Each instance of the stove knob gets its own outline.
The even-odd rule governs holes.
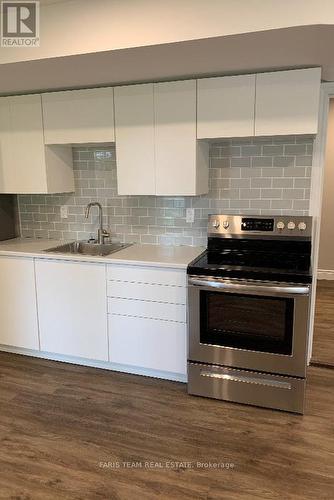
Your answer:
[[[223,227],[224,229],[228,229],[229,227],[229,222],[227,221],[223,221]]]
[[[296,226],[295,222],[291,221],[288,223],[288,229],[290,230],[294,230]]]
[[[212,226],[216,229],[217,229],[221,226],[220,225],[219,221],[215,220],[214,220],[212,224]]]
[[[305,231],[307,227],[306,223],[304,222],[300,222],[298,225],[298,229],[301,231]]]
[[[283,230],[285,227],[285,225],[283,221],[279,221],[277,224],[277,226],[276,226],[278,230]]]

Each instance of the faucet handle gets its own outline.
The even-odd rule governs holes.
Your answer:
[[[102,229],[101,234],[101,235],[103,239],[103,240],[107,238],[110,238],[111,234],[111,232],[105,229]]]

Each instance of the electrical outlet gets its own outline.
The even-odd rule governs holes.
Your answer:
[[[61,219],[67,219],[68,217],[68,206],[64,205],[60,207],[60,215]]]
[[[195,212],[193,208],[187,208],[186,211],[186,222],[189,223],[193,223],[194,221]]]

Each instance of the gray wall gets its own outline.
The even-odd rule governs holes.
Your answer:
[[[75,193],[71,195],[20,195],[19,202],[22,236],[29,237],[65,239],[87,238],[96,231],[97,217],[94,212],[93,218],[87,222],[83,216],[86,203],[97,199],[105,208],[105,224],[109,225],[115,238],[128,242],[198,245],[205,244],[207,217],[210,213],[286,214],[308,215],[313,139],[310,135],[223,140],[211,144],[209,177],[210,189],[208,195],[192,197],[118,196],[114,147],[73,147],[75,183]],[[185,210],[188,206],[195,208],[195,222],[190,224],[185,221]],[[69,205],[69,217],[66,221],[60,218],[60,205]]]
[[[319,269],[324,270],[334,270],[334,99],[330,99],[330,106],[328,128],[327,146],[326,150],[325,169],[324,187],[322,209],[322,214],[320,238]]]

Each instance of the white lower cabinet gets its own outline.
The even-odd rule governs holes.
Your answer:
[[[84,359],[79,363],[85,364],[85,360],[108,362],[111,369],[155,376],[176,380],[185,380],[187,371],[187,357],[186,270],[180,269],[123,265],[70,260],[0,256],[0,344],[6,348],[27,349],[53,355],[57,359],[61,360],[65,357]]]
[[[168,373],[184,378],[186,374],[187,352],[186,303],[187,290],[185,270],[136,266],[109,265],[107,271],[108,282],[107,287],[108,300],[109,354],[110,362],[132,367],[133,371],[140,370],[165,372],[168,379]]]
[[[108,361],[107,311],[106,292],[106,282],[105,265],[97,263],[80,262],[36,259],[36,281],[39,318],[41,351],[96,360]]]
[[[109,315],[110,348],[110,361],[115,363],[160,371],[176,373],[186,375],[186,324],[146,318],[115,315]]]
[[[34,262],[32,258],[13,257],[2,256],[0,259],[0,344],[10,346],[35,350],[39,350],[38,327],[35,286],[34,266]]]

